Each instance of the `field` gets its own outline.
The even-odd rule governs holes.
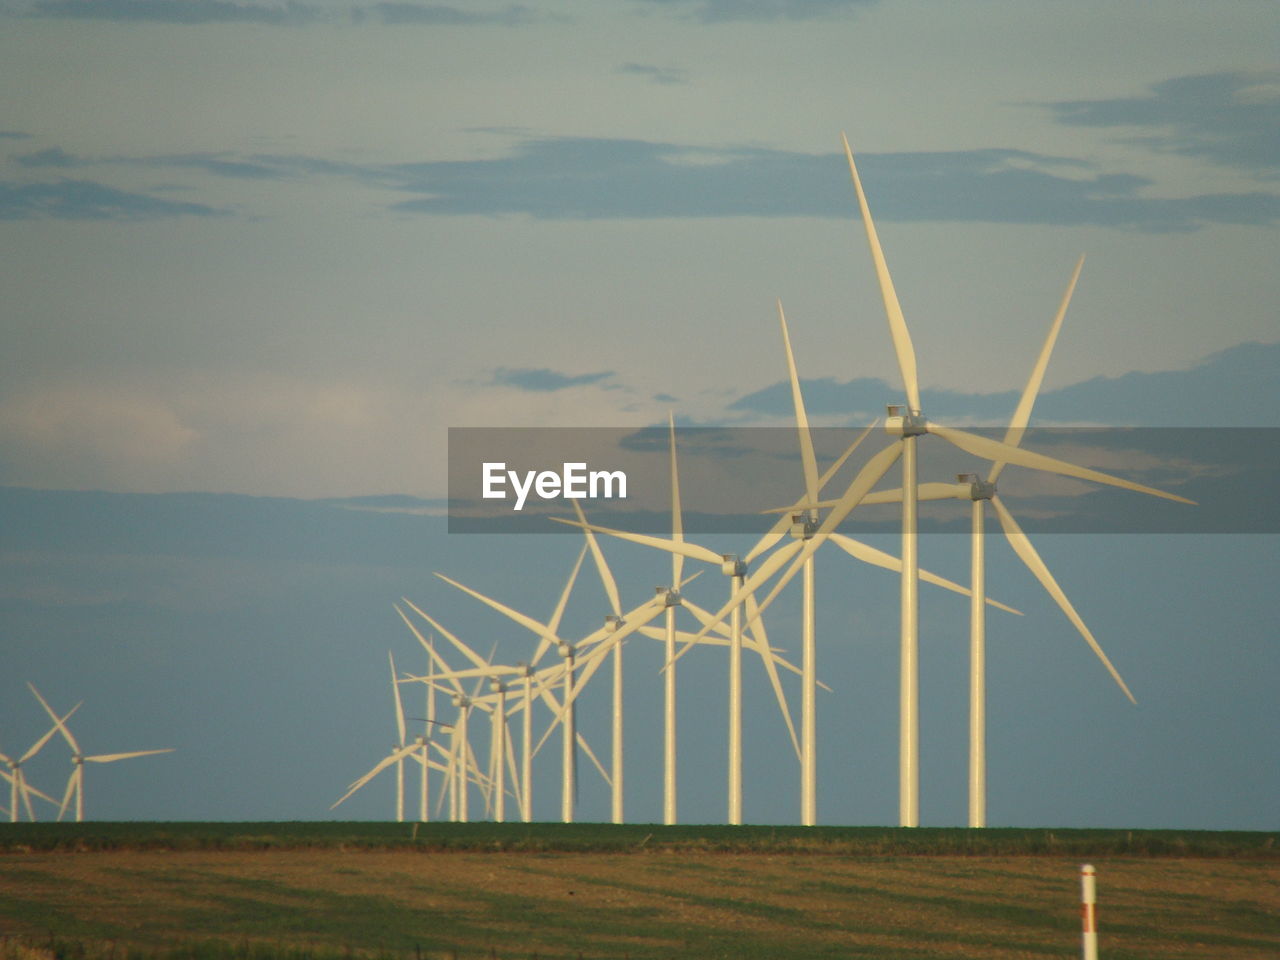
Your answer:
[[[0,958],[346,958],[686,958],[1015,958],[1079,956],[1079,864],[1086,859],[1098,866],[1101,955],[1105,958],[1260,958],[1280,955],[1280,848],[1275,834],[1129,831],[711,827],[312,823],[304,824],[0,824]]]

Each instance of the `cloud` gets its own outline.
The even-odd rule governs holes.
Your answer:
[[[314,7],[290,1],[283,4],[232,3],[227,0],[40,0],[31,9],[31,16],[53,18],[107,20],[121,22],[153,22],[175,24],[197,24],[243,22],[273,25],[293,25],[311,22],[319,17]]]
[[[21,184],[0,181],[0,220],[62,219],[67,220],[137,220],[179,216],[218,216],[226,212],[203,204],[171,201],[147,195],[118,190],[96,182],[79,180],[63,180],[51,183]]]
[[[527,391],[544,392],[556,391],[571,387],[597,383],[613,375],[613,370],[573,376],[546,369],[520,368],[498,368],[494,373],[492,382],[496,385],[507,386]]]
[[[0,130],[0,139],[12,139],[16,140],[23,139],[31,139],[31,134],[19,131]]]
[[[517,26],[533,22],[539,18],[532,9],[524,5],[514,4],[496,12],[478,12],[447,5],[392,2],[376,3],[371,7],[384,23],[393,25],[412,24],[444,26],[490,24]]]
[[[690,10],[694,18],[706,23],[748,21],[807,20],[847,16],[857,8],[874,4],[878,0],[643,0],[647,3],[677,10]]]
[[[68,153],[56,146],[29,154],[19,155],[13,158],[19,165],[30,168],[51,167],[66,168],[83,165],[82,161]]]
[[[1131,372],[1118,377],[1098,377],[1041,394],[1034,409],[1036,422],[1130,424],[1157,427],[1209,427],[1227,424],[1249,427],[1278,426],[1273,399],[1278,389],[1276,370],[1280,370],[1280,344],[1248,343],[1214,354],[1187,371]],[[848,422],[860,422],[862,417],[882,415],[886,403],[901,403],[901,388],[878,378],[859,378],[844,383],[829,378],[803,381],[806,408],[810,416],[844,416]],[[990,394],[922,390],[922,408],[945,422],[950,419],[991,423],[1005,423],[1018,402],[1015,390]],[[769,417],[790,417],[793,409],[789,383],[782,381],[736,399],[727,410]],[[1222,407],[1222,384],[1232,384],[1230,409]]]
[[[687,76],[684,71],[644,64],[629,62],[618,67],[618,73],[633,75],[644,78],[661,85],[678,85],[687,83]]]
[[[240,154],[232,152],[85,159],[56,146],[14,157],[16,163],[29,169],[116,165],[195,170],[227,180],[297,180],[326,176],[353,179],[369,187],[415,195],[390,206],[395,211],[436,215],[525,215],[548,220],[758,217],[840,217],[857,215],[842,153],[810,154],[753,147],[708,148],[676,143],[601,138],[549,137],[519,141],[508,155],[481,159],[388,164],[356,164],[293,154]],[[1264,191],[1163,197],[1150,179],[1135,174],[1103,171],[1080,159],[992,148],[964,151],[859,155],[859,165],[877,220],[892,221],[1093,225],[1154,232],[1189,231],[1210,224],[1268,225],[1280,220],[1280,195]],[[214,212],[206,207],[152,201],[154,214]],[[35,201],[0,195],[0,211],[18,209]]]
[[[670,143],[566,137],[534,139],[519,144],[510,156],[492,159],[404,164],[387,169],[402,189],[426,196],[395,205],[397,210],[435,214],[490,215],[521,213],[544,219],[770,216],[848,217],[853,207],[843,155],[835,153],[817,155],[739,146],[716,150]],[[859,160],[864,182],[874,183],[872,202],[877,217],[885,220],[1028,223],[1064,225],[1088,224],[1156,231],[1192,230],[1208,223],[1268,224],[1280,219],[1280,197],[1264,192],[1167,197],[1150,196],[1151,180],[1134,174],[1098,172],[1082,161],[1004,148],[967,151],[863,155]]]
[[[1216,163],[1274,174],[1280,167],[1280,70],[1251,72],[1228,72],[1172,78],[1153,85],[1149,96],[1085,101],[1064,101],[1045,104],[1061,124],[1121,128],[1154,128],[1160,132],[1126,139],[1164,151],[1206,158]]]

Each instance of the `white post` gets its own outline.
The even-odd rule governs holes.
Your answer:
[[[613,706],[612,729],[612,781],[611,815],[613,823],[620,824],[624,822],[624,782],[623,751],[624,747],[623,708],[623,644],[618,642],[613,649]]]
[[[499,681],[496,685],[498,694],[496,712],[494,716],[496,726],[495,763],[495,778],[494,789],[495,793],[494,812],[495,820],[500,823],[505,821],[505,779],[506,713],[506,684]]]
[[[404,801],[405,791],[404,758],[400,757],[396,763],[396,818],[397,822],[404,822]],[[393,747],[393,751],[401,748],[405,745],[402,743]]]
[[[1087,864],[1081,866],[1082,898],[1082,915],[1083,931],[1082,938],[1083,960],[1097,960],[1098,954],[1097,941],[1096,894],[1096,873],[1093,865]]]
[[[564,705],[564,716],[562,722],[562,822],[571,824],[574,819],[574,795],[576,787],[574,766],[576,743],[576,703],[574,699],[574,650],[567,644],[562,644],[560,651],[565,660],[565,670],[563,687]]]
[[[530,668],[526,666],[523,711],[521,774],[521,813],[523,822],[530,822],[532,818],[531,785],[531,714],[532,680]]]
[[[802,636],[802,756],[801,823],[805,826],[816,826],[816,634],[815,567],[814,557],[810,555],[803,565]]]
[[[919,825],[918,706],[918,564],[917,541],[917,481],[916,436],[908,435],[902,439],[903,503],[901,620],[900,703],[900,826],[915,827]]]
[[[674,825],[677,821],[676,766],[676,669],[673,661],[675,654],[675,606],[668,606],[666,610],[666,668],[664,672],[664,786],[663,819],[665,825]]]
[[[972,500],[971,528],[970,711],[969,824],[970,828],[986,828],[985,709],[985,547],[984,518],[985,500]]]
[[[729,693],[728,822],[732,825],[742,825],[742,710],[741,706],[742,678],[741,666],[742,638],[741,605],[735,605],[731,612],[731,632],[729,654]],[[743,576],[734,575],[731,580],[732,597],[742,587],[744,580]]]

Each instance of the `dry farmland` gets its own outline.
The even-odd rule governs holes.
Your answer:
[[[249,849],[89,847],[82,844],[13,844],[0,855],[0,911],[5,957],[223,957],[586,958],[1019,958],[1079,956],[1078,856],[1037,853],[994,855],[871,853],[839,848],[788,849],[792,844],[707,850],[657,837],[617,850],[506,849],[494,853],[441,845],[387,847],[354,843]],[[1250,960],[1280,955],[1280,863],[1266,846],[1261,856],[1092,856],[1098,868],[1103,958],[1216,958]]]

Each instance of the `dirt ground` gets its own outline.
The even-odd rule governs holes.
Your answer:
[[[281,850],[261,852],[67,852],[0,855],[0,923],[6,936],[36,939],[52,935],[81,943],[135,945],[152,951],[215,941],[330,952],[433,957],[655,957],[756,957],[1015,958],[1079,956],[1079,862],[1043,857],[851,857],[668,852],[620,854],[383,852],[350,850]],[[1104,957],[1252,959],[1280,956],[1280,862],[1190,858],[1097,860],[1101,951]]]

